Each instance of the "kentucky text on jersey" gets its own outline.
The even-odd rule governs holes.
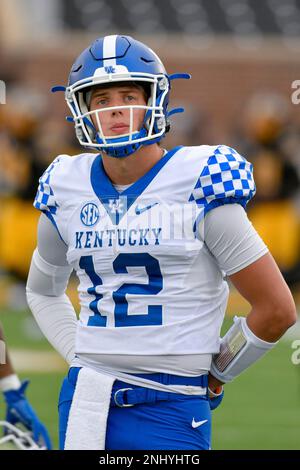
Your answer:
[[[119,246],[152,245],[159,245],[159,239],[162,228],[128,229],[111,229],[95,231],[75,231],[75,249],[97,248],[110,247],[114,246],[114,240]]]

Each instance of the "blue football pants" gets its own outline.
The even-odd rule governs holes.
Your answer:
[[[206,395],[200,396],[190,396],[179,394],[169,394],[173,397],[167,401],[156,401],[152,403],[143,403],[128,407],[110,406],[107,423],[105,450],[209,450],[211,445],[211,413],[209,403]],[[59,429],[60,449],[64,449],[65,438],[69,413],[78,375],[80,368],[72,367],[63,382],[59,399]],[[135,374],[144,377],[164,383],[176,383],[176,377],[168,374]],[[113,386],[112,397],[117,390],[129,387],[133,389],[137,386],[116,380]],[[201,386],[207,386],[207,376],[201,376]],[[186,379],[188,385],[191,378],[177,377],[182,384],[182,379]]]

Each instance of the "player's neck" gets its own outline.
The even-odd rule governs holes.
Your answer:
[[[128,157],[120,158],[111,157],[103,153],[102,156],[104,169],[112,182],[117,185],[125,185],[133,183],[136,181],[149,171],[162,157],[165,151],[156,144],[147,146],[143,146],[137,151]]]

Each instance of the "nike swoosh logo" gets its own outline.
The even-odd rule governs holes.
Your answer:
[[[192,426],[193,428],[197,428],[204,424],[209,420],[205,419],[207,420],[198,421],[195,421],[195,420],[193,417]]]
[[[155,203],[154,203],[150,205],[141,207],[137,206],[136,205],[135,211],[136,215],[139,215],[144,212],[148,210],[158,204],[158,202],[157,202]]]

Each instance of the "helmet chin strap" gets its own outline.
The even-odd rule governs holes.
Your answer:
[[[119,158],[123,158],[127,157],[131,155],[138,150],[142,145],[143,144],[139,142],[139,143],[123,146],[125,147],[102,147],[101,151],[102,150],[108,155],[112,157]]]
[[[135,152],[141,147],[143,143],[141,142],[134,143],[134,141],[130,143],[126,143],[122,146],[117,147],[111,146],[108,144],[118,142],[122,142],[122,136],[118,139],[107,139],[108,145],[100,148],[102,150],[108,155],[117,158],[123,158],[129,156]],[[141,131],[135,133],[137,139],[145,136],[147,132],[145,128],[142,128]],[[98,132],[95,137],[96,141],[100,144],[103,144],[103,141]]]

